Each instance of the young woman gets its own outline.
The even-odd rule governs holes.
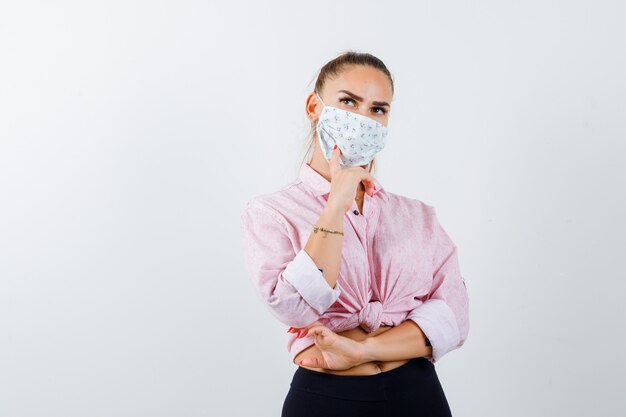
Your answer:
[[[297,367],[283,405],[282,417],[330,416],[451,416],[451,411],[433,364],[447,353],[463,345],[469,332],[469,300],[464,280],[460,272],[456,246],[439,223],[434,207],[419,200],[386,191],[372,173],[375,155],[386,145],[387,128],[394,88],[392,76],[382,61],[369,54],[349,51],[330,61],[321,69],[313,92],[306,98],[306,113],[311,122],[313,157],[301,167],[298,178],[279,190],[251,198],[241,216],[247,268],[262,300],[274,316],[288,327],[287,347]]]

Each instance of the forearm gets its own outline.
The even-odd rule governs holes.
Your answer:
[[[335,288],[339,273],[341,258],[343,239],[343,235],[323,232],[311,233],[305,246],[304,249],[316,264],[331,288]],[[327,229],[343,231],[343,223],[344,213],[332,206],[327,205],[321,214],[316,224]]]
[[[370,337],[362,341],[364,348],[363,352],[364,354],[363,362],[376,361],[388,361],[410,359],[432,354],[432,347],[427,345],[427,339],[425,334],[415,322],[411,320],[407,320],[389,330],[382,333],[376,336]]]

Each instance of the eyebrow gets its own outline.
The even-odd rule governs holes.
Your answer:
[[[358,101],[363,101],[363,98],[347,90],[340,90],[337,92],[342,92],[347,94],[351,96],[353,98]],[[390,107],[390,104],[386,102],[382,101],[375,101],[371,102],[375,105],[380,106],[385,106]]]

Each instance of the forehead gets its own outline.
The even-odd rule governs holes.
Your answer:
[[[324,88],[325,92],[333,94],[340,90],[347,90],[368,100],[375,100],[391,102],[392,96],[391,84],[386,74],[379,70],[368,66],[350,66],[341,71],[338,75],[327,79],[326,84]]]

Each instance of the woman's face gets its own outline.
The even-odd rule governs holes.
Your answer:
[[[323,101],[326,105],[343,109],[369,117],[387,126],[392,98],[392,93],[390,81],[384,73],[379,70],[366,66],[359,65],[345,68],[336,78],[328,78],[323,89],[320,93]],[[311,119],[317,121],[324,107],[315,94],[311,93],[307,100],[307,109]],[[313,111],[308,107],[314,107]]]

